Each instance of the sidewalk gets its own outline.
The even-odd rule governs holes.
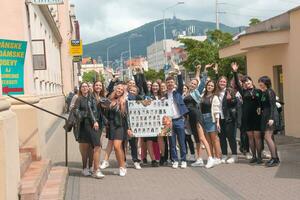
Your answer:
[[[109,200],[115,200],[119,199],[126,200],[177,200],[228,199],[270,199],[274,200],[283,198],[291,200],[300,198],[300,140],[281,136],[278,140],[279,146],[278,146],[282,162],[279,167],[271,168],[267,168],[263,166],[250,166],[246,160],[241,155],[239,163],[230,165],[224,164],[208,170],[201,168],[195,168],[179,169],[175,170],[170,167],[161,167],[157,168],[145,167],[139,171],[132,168],[132,163],[130,162],[127,177],[120,177],[115,174],[119,169],[112,153],[111,167],[103,171],[106,176],[103,180],[97,180],[90,177],[85,177],[81,176],[81,160],[78,145],[74,140],[72,133],[69,133],[69,164],[70,174],[66,196],[66,200],[94,200],[98,199]],[[64,165],[64,138],[63,129],[52,136],[49,142],[49,153],[54,164],[57,165]],[[127,154],[129,161],[131,157]]]

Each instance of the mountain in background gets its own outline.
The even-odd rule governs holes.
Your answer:
[[[96,42],[84,45],[83,49],[84,51],[84,57],[91,57],[97,60],[102,60],[104,63],[106,60],[106,55],[107,47],[115,44],[116,46],[110,48],[109,53],[109,61],[120,59],[121,52],[128,51],[128,37],[132,34],[140,35],[131,39],[131,47],[132,57],[137,56],[142,56],[146,57],[147,53],[147,46],[151,45],[154,41],[154,32],[153,27],[158,24],[163,23],[163,20],[158,20],[146,24],[142,26],[127,32]],[[216,26],[214,22],[207,22],[195,20],[182,20],[175,18],[171,19],[166,19],[166,31],[167,39],[171,39],[174,38],[174,34],[181,32],[186,31],[192,26],[192,35],[204,35],[209,30],[214,30]],[[220,29],[225,32],[228,32],[234,34],[238,33],[245,29],[245,27],[231,27],[220,23]],[[163,26],[156,27],[156,35],[157,41],[163,40]],[[128,58],[128,53],[123,56]]]

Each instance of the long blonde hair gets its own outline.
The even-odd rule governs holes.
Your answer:
[[[109,97],[109,98],[111,101],[110,108],[117,106],[118,106],[121,112],[121,113],[125,115],[126,111],[126,90],[124,85],[122,84],[118,84],[120,85],[117,85],[112,93]],[[116,92],[119,87],[122,87],[123,91],[123,94],[122,95],[118,97],[116,93]]]

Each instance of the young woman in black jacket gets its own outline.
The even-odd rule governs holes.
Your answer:
[[[271,167],[276,166],[280,163],[275,142],[274,141],[273,131],[276,129],[279,123],[279,115],[276,106],[276,95],[272,88],[271,87],[271,81],[269,77],[265,76],[264,76],[259,79],[259,85],[262,92],[261,99],[261,110],[262,114],[261,119],[261,130],[264,131],[265,135],[265,139],[269,148],[272,157],[266,164],[266,166]]]
[[[246,89],[243,89],[239,81],[237,73],[238,67],[237,63],[232,63],[232,68],[234,76],[235,83],[240,94],[241,94],[243,101],[242,109],[243,117],[242,115],[243,123],[248,136],[250,148],[253,156],[249,163],[254,163],[261,164],[262,162],[261,154],[262,150],[261,131],[260,123],[261,119],[260,107],[261,91],[258,89],[256,89],[251,78],[248,76],[243,76],[242,81],[245,85]]]
[[[79,115],[78,120],[80,124],[78,141],[80,145],[79,146],[82,157],[83,169],[82,173],[85,176],[91,175],[88,168],[86,168],[90,145],[93,149],[93,168],[94,170],[92,175],[96,178],[102,178],[105,176],[101,172],[99,168],[100,142],[102,127],[99,123],[100,119],[100,115],[97,108],[97,101],[93,96],[89,94],[89,89],[87,83],[83,82],[80,86],[79,95],[75,103],[74,109],[78,111]]]

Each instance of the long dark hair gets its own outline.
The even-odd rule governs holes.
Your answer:
[[[268,90],[269,89],[272,87],[271,79],[267,76],[263,76],[259,78],[258,82],[261,82],[265,84]]]
[[[105,92],[106,94],[104,83],[103,85],[103,81],[102,83],[99,79],[97,82],[96,80],[93,84],[93,92],[97,98],[101,97],[105,97]],[[101,83],[102,87],[102,89],[99,94],[96,93],[94,87],[95,89],[95,86],[97,83]]]

